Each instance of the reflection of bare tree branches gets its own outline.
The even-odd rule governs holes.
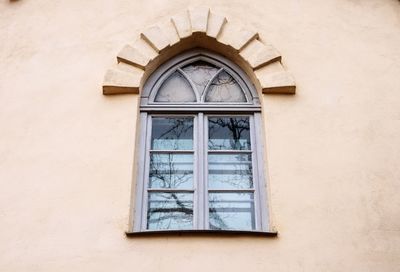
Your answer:
[[[252,188],[252,163],[251,154],[244,154],[233,153],[229,154],[209,154],[209,182],[215,186],[214,188],[220,188],[224,189],[229,188],[237,189]],[[209,141],[208,145],[210,150],[250,150],[250,130],[249,117],[215,117],[209,118]],[[210,194],[209,205],[209,227],[212,229],[230,229],[245,228],[254,229],[254,208],[251,203],[250,207],[245,207],[237,201],[237,197],[231,196],[232,200],[226,199],[228,194],[220,193]],[[241,192],[238,191],[235,195]]]
[[[193,118],[166,118],[153,118],[152,139],[152,148],[161,150],[170,149],[177,150],[185,148],[192,149],[192,141],[190,141],[191,145],[190,147],[185,145],[184,140],[193,138]],[[161,131],[166,124],[168,127],[165,131]]]
[[[172,74],[163,82],[156,95],[155,100],[157,102],[196,102],[196,96],[189,83],[186,79],[180,72],[177,71]]]
[[[214,117],[209,119],[209,148],[212,150],[220,150],[224,149],[233,150],[246,150],[250,148],[249,130],[250,130],[248,117]],[[214,158],[215,162],[210,162],[221,167],[214,170],[209,170],[209,174],[215,178],[214,182],[229,184],[234,187],[247,187],[252,186],[252,178],[251,155],[238,154],[236,155],[210,155],[215,156],[210,158]],[[235,156],[233,162],[231,156]],[[243,179],[247,177],[247,182]],[[228,168],[224,167],[224,163]],[[232,170],[228,169],[230,168],[235,168]]]
[[[214,117],[208,119],[209,125],[209,148],[213,150],[229,149],[234,150],[245,150],[250,148],[250,144],[249,133],[250,129],[248,117]],[[229,141],[229,146],[225,146],[227,141]]]
[[[229,227],[217,212],[216,209],[212,208],[210,208],[209,211],[209,218],[210,216],[209,225],[210,229],[218,230],[229,229]],[[217,224],[214,224],[215,223]]]
[[[233,85],[237,84],[235,80],[229,75],[225,72],[226,73],[220,73],[216,78],[211,84],[211,86],[226,86]]]
[[[190,187],[193,185],[189,183],[193,178],[193,154],[180,154],[173,151],[172,150],[193,149],[193,118],[187,117],[182,118],[164,117],[162,118],[153,118],[152,139],[152,152],[150,158],[150,171],[149,175],[151,188],[161,188],[176,189],[185,186]],[[169,229],[173,228],[180,229],[184,227],[191,227],[193,220],[193,200],[188,200],[188,196],[194,197],[192,193],[167,192],[161,193],[149,193],[149,205],[147,217],[148,227],[159,229]],[[159,153],[155,150],[170,150],[172,151]]]
[[[186,187],[190,187],[191,183],[189,184],[193,177],[193,162],[192,155],[188,154],[173,154],[170,153],[166,154],[151,154],[150,171],[149,175],[151,184],[150,187],[171,188],[181,188],[184,184]],[[177,161],[178,158],[186,160],[184,161]]]
[[[215,78],[210,85],[208,92],[207,90],[205,101],[208,102],[246,102],[246,98],[241,88],[234,78],[224,71],[221,71]]]
[[[202,95],[206,86],[209,81],[215,74],[218,70],[218,68],[213,65],[203,61],[197,61],[195,62],[190,64],[182,68],[182,69],[196,86],[200,93],[200,95]]]
[[[214,193],[210,195],[209,221],[209,225],[211,229],[255,229],[255,219],[254,208],[253,195],[251,194],[249,199],[243,199],[243,196],[249,193],[243,193],[238,192],[233,194],[229,193],[228,194],[222,193]]]
[[[149,206],[147,217],[148,226],[152,224],[154,228],[159,229],[169,229],[173,228],[180,229],[183,227],[192,225],[193,209],[193,204],[192,200],[184,200],[186,194],[178,193],[153,193],[162,199],[153,200],[152,201],[150,197]]]
[[[235,189],[245,189],[252,188],[253,184],[252,179],[252,173],[251,154],[215,154],[213,155],[209,155],[209,168],[208,172],[209,176],[209,184],[211,188],[215,189],[219,188],[222,189],[226,189],[230,188]]]

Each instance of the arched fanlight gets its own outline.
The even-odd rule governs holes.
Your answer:
[[[203,54],[193,54],[182,60],[178,59],[169,63],[167,66],[161,66],[155,74],[157,76],[155,81],[150,79],[146,85],[142,97],[142,102],[153,104],[172,104],[176,105],[183,104],[195,104],[199,106],[207,106],[207,104],[254,104],[256,98],[258,102],[257,96],[253,91],[248,81],[241,71],[234,65],[221,57],[216,58],[211,54],[201,53]]]

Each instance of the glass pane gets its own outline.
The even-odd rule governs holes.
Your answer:
[[[202,61],[197,61],[195,62],[190,64],[182,68],[182,69],[188,76],[192,81],[197,88],[200,94],[201,96],[206,86],[212,77],[217,73],[218,69],[217,67],[209,63]]]
[[[172,188],[189,189],[193,188],[193,154],[170,154],[172,153],[162,154],[152,153],[150,159],[150,171],[149,175],[150,181],[149,188]]]
[[[156,150],[193,150],[193,117],[175,117],[177,118],[169,117],[153,117],[152,122],[151,149]]]
[[[193,193],[149,193],[149,197],[147,219],[147,229],[153,230],[168,229],[193,229]]]
[[[247,101],[244,93],[239,85],[234,78],[224,71],[218,74],[211,84],[206,94],[205,101],[208,102],[245,102]]]
[[[209,225],[210,229],[220,229],[255,230],[255,221],[254,202],[253,193],[209,193]]]
[[[253,187],[252,172],[252,163],[250,154],[209,154],[208,159],[208,185],[210,189],[247,189]]]
[[[174,72],[161,86],[155,98],[155,102],[196,102],[196,97],[188,81],[185,79],[183,75],[178,72]]]
[[[208,146],[210,150],[251,150],[250,137],[250,130],[249,117],[209,117],[208,120],[209,135]]]

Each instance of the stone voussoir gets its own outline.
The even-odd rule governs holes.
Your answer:
[[[159,53],[161,51],[166,48],[170,46],[170,42],[167,36],[163,32],[161,28],[159,26],[155,25],[150,27],[146,29],[141,33],[141,37],[155,50]]]
[[[117,58],[119,62],[123,62],[134,66],[140,68],[144,70],[146,66],[147,66],[151,59],[146,55],[142,54],[139,50],[129,45],[125,45],[122,50],[118,53]]]
[[[248,28],[242,27],[238,25],[228,22],[224,25],[222,32],[220,34],[217,39],[220,43],[231,46],[233,48],[238,51],[240,51],[248,44],[253,40],[259,38],[258,33]]]
[[[103,94],[107,95],[112,94],[121,94],[126,93],[137,94],[139,93],[140,83],[144,73],[131,73],[114,68],[111,68],[106,72],[103,83]]]
[[[189,13],[186,9],[185,11],[178,14],[174,16],[172,16],[171,21],[174,25],[177,32],[181,40],[182,39],[192,36],[192,29],[190,20],[189,15]]]
[[[170,19],[166,20],[165,20],[159,24],[159,25],[163,32],[168,38],[170,43],[170,46],[172,46],[180,42],[180,38],[173,23]]]
[[[259,89],[266,94],[274,93],[279,94],[294,94],[296,90],[295,82],[293,76],[282,66],[280,53],[271,45],[265,44],[258,39],[259,37],[258,33],[250,28],[246,27],[227,21],[226,17],[212,12],[208,8],[198,7],[183,12],[174,16],[167,21],[150,27],[143,31],[138,39],[132,45],[126,45],[119,53],[117,57],[119,64],[114,68],[109,69],[105,76],[103,84],[103,94],[120,94],[127,93],[138,94],[140,87],[144,80],[144,71],[148,70],[150,63],[169,48],[179,43],[182,39],[190,37],[194,33],[204,33],[209,37],[214,38],[214,42],[231,47],[250,67],[254,73],[254,78]]]
[[[257,69],[268,64],[272,62],[279,61],[281,57],[280,53],[271,45],[267,45],[263,43],[257,39],[254,39],[245,47],[243,49],[239,54],[253,69]]]
[[[259,80],[262,91],[265,94],[294,94],[296,89],[295,82],[293,77],[290,73],[285,71],[281,72],[262,74],[258,74],[256,70],[256,75],[258,80]]]
[[[203,7],[196,7],[198,8],[189,9],[189,15],[191,24],[192,32],[193,33],[200,32],[204,33],[207,31],[208,21],[210,11],[209,8]]]
[[[206,32],[207,36],[211,37],[216,39],[221,32],[224,26],[227,22],[227,20],[225,16],[223,16],[210,12],[208,22],[207,30]]]

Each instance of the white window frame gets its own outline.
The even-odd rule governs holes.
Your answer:
[[[158,68],[147,81],[142,91],[140,109],[140,126],[137,131],[139,136],[137,144],[138,151],[135,160],[137,172],[135,177],[136,185],[136,190],[131,193],[135,195],[135,202],[131,204],[130,223],[129,233],[160,232],[185,232],[186,230],[147,230],[147,210],[148,200],[147,196],[150,159],[151,123],[152,116],[172,117],[177,116],[194,116],[193,147],[194,160],[193,173],[194,181],[193,190],[177,190],[180,191],[193,191],[193,229],[187,230],[188,232],[212,232],[208,227],[208,190],[207,181],[208,171],[207,167],[208,151],[208,127],[207,123],[210,116],[248,116],[250,121],[250,132],[251,150],[242,152],[251,154],[252,160],[253,188],[243,190],[254,192],[255,220],[255,229],[251,231],[246,230],[242,232],[260,232],[271,233],[266,190],[266,180],[264,160],[264,141],[262,125],[261,106],[256,90],[242,70],[232,62],[218,55],[202,50],[193,50],[172,59]],[[245,93],[247,102],[235,103],[206,103],[202,102],[177,104],[154,102],[155,96],[160,86],[168,76],[181,67],[197,60],[202,60],[223,67],[239,84]],[[234,151],[218,151],[223,153],[238,152]],[[231,191],[237,192],[241,189],[235,189]],[[241,232],[241,230],[233,230],[233,232]],[[221,230],[220,233],[231,230]],[[156,191],[167,191],[162,189]]]

